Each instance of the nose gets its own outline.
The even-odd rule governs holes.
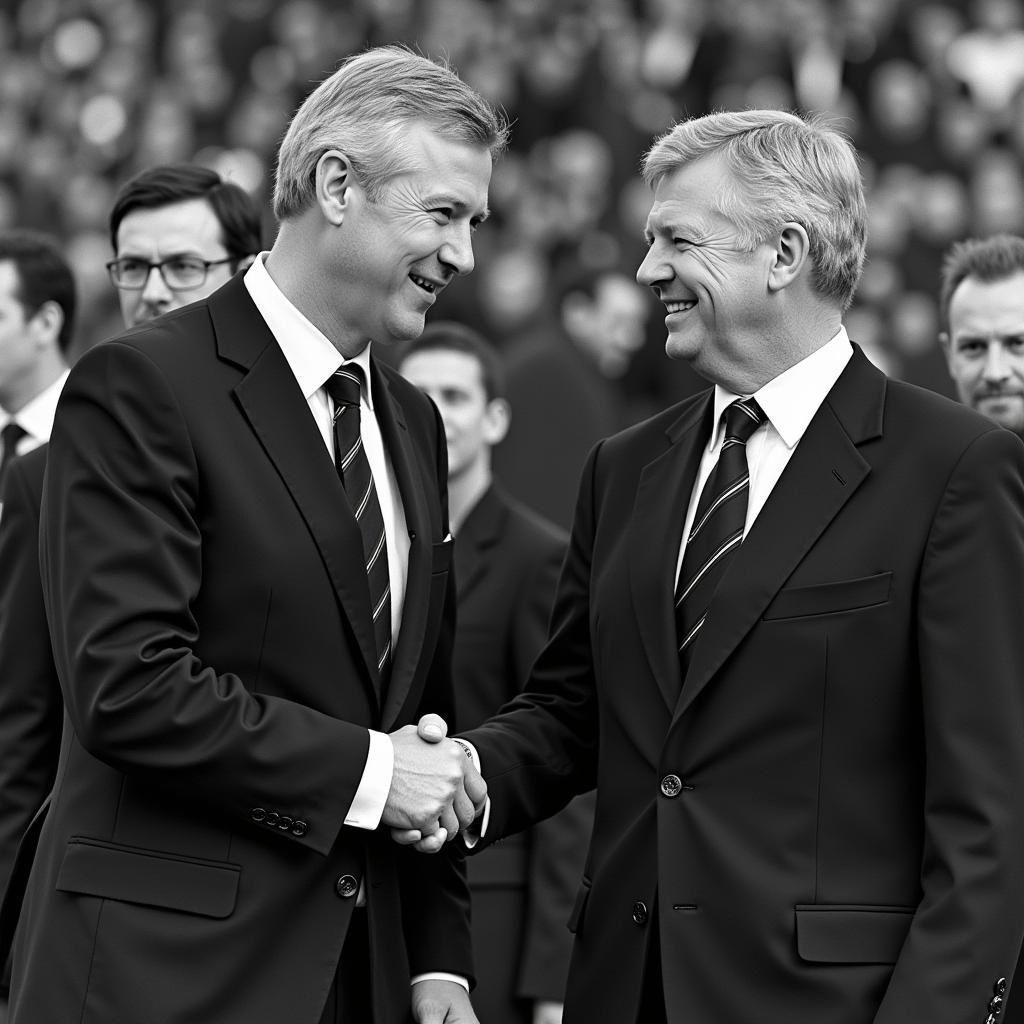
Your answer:
[[[652,245],[648,250],[636,273],[636,279],[639,284],[648,287],[653,287],[659,283],[668,279],[671,275],[666,264],[661,259],[656,245]]]
[[[988,346],[984,369],[984,379],[990,383],[999,383],[1008,379],[1009,373],[1002,344],[998,342],[992,342]]]
[[[154,306],[171,301],[171,293],[166,284],[159,269],[153,265],[149,271],[145,284],[142,290],[142,300]]]
[[[455,274],[462,276],[469,274],[475,268],[475,260],[472,241],[472,232],[468,223],[462,224],[453,224],[438,254],[441,262],[452,269]]]

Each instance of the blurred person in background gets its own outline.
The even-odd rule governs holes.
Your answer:
[[[221,179],[217,171],[191,164],[167,164],[146,169],[128,181],[117,193],[109,219],[110,237],[115,256],[107,265],[112,283],[117,288],[122,317],[129,328],[203,298],[230,279],[238,270],[245,269],[262,249],[260,213],[251,197],[238,185]]]
[[[448,451],[449,513],[453,535],[458,608],[453,663],[458,728],[474,728],[519,692],[545,639],[557,577],[568,539],[563,531],[508,495],[492,477],[491,454],[507,433],[511,412],[505,393],[503,368],[497,351],[476,331],[451,321],[429,324],[421,336],[402,348],[398,370],[435,402],[444,422]],[[472,898],[473,945],[479,983],[472,996],[475,1012],[485,1024],[560,1024],[571,941],[566,925],[580,879],[592,815],[591,798],[580,798],[550,819],[508,839],[491,855],[471,860],[467,866]]]
[[[474,746],[489,789],[474,853],[597,785],[595,826],[572,923],[575,939],[565,1002],[565,1023],[710,1024],[876,1024],[998,1022],[1024,935],[1024,686],[1024,446],[1018,437],[944,397],[886,378],[850,340],[843,323],[864,264],[866,208],[856,152],[839,132],[778,110],[752,110],[683,120],[658,139],[643,162],[654,195],[645,233],[650,247],[637,275],[665,305],[666,352],[691,364],[714,387],[598,444],[587,461],[547,642],[521,695],[461,741]]]
[[[544,332],[511,348],[507,357],[507,387],[509,404],[515,410],[505,442],[495,451],[495,473],[511,494],[565,530],[571,523],[577,484],[586,456],[596,442],[624,427],[630,420],[621,379],[645,339],[649,310],[648,298],[634,280],[622,272],[606,269],[572,273],[563,280],[556,299],[557,326],[553,332]]]
[[[62,708],[43,605],[38,566],[38,512],[46,450],[59,396],[69,373],[65,356],[72,338],[76,304],[76,288],[73,275],[54,238],[25,229],[0,233],[0,460],[0,773],[0,899],[6,891],[21,837],[53,784],[61,732]],[[10,967],[5,962],[0,979],[0,1021],[5,1020]]]
[[[89,350],[70,373],[50,444],[40,536],[43,587],[67,712],[60,769],[27,883],[14,945],[10,1014],[14,1024],[75,1019],[85,1024],[129,1024],[151,1018],[240,1024],[475,1023],[467,991],[472,974],[464,865],[447,838],[471,817],[482,787],[459,748],[427,748],[411,727],[423,706],[450,713],[454,585],[449,583],[444,436],[436,411],[418,390],[372,358],[370,346],[416,336],[438,291],[473,268],[472,231],[486,215],[491,164],[508,131],[501,117],[449,69],[395,46],[350,57],[306,98],[280,146],[275,197],[279,231],[272,249],[207,297]],[[120,287],[228,270],[251,250],[232,248],[203,199],[195,197],[147,233],[126,228],[154,223],[150,206],[114,218],[114,275]],[[376,827],[400,822],[422,826],[441,853],[413,858]],[[173,230],[188,218],[203,242]],[[157,292],[143,317],[173,301]],[[11,937],[6,906],[0,947]]]
[[[1024,438],[1024,238],[1006,233],[983,238],[974,238],[954,243],[944,258],[940,296],[941,313],[944,329],[939,336],[950,376],[963,403]]]
[[[28,826],[46,799],[56,775],[63,719],[63,701],[46,623],[38,561],[38,529],[46,456],[45,444],[14,462],[7,479],[0,478],[0,500],[5,513],[0,518],[0,894],[7,890],[21,837],[27,837],[17,863],[27,873],[43,819],[30,832]],[[231,266],[243,267],[261,250],[259,210],[240,187],[222,181],[217,172],[201,167],[181,164],[155,166],[130,179],[119,191],[109,219],[115,252],[131,253],[109,263],[112,280],[124,282],[119,290],[126,327],[209,295],[227,279]],[[34,405],[45,409],[36,441],[48,440],[58,396],[69,371],[60,353],[68,350],[75,283],[54,244],[29,237],[36,260],[22,262],[22,279],[34,281],[33,301],[50,294],[54,337],[41,353],[35,375],[50,383],[32,406],[26,406],[19,419],[32,423]],[[232,256],[214,269],[205,265],[226,251]],[[25,882],[22,876],[11,884],[16,893]],[[149,265],[153,256],[162,266]]]

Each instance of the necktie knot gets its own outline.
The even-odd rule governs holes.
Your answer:
[[[358,407],[364,379],[362,367],[354,363],[342,365],[326,382],[325,387],[335,404],[339,406],[354,406]]]
[[[754,398],[734,402],[727,407],[724,414],[725,423],[723,441],[746,443],[754,432],[768,418]]]

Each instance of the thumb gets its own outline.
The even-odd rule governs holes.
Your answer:
[[[417,731],[420,738],[425,741],[435,743],[439,742],[447,736],[447,725],[443,718],[435,714],[425,714],[418,722]]]

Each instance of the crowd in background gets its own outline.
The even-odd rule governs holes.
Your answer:
[[[1012,0],[941,3],[910,0],[274,0],[7,0],[0,8],[0,226],[44,228],[62,239],[82,289],[82,314],[75,348],[78,352],[119,330],[116,299],[103,267],[111,252],[105,224],[115,190],[131,174],[151,164],[189,160],[212,166],[249,190],[263,204],[268,246],[274,231],[269,205],[275,148],[296,105],[345,55],[369,45],[401,40],[431,56],[445,55],[469,83],[508,111],[515,122],[511,149],[495,169],[490,196],[493,218],[477,236],[477,272],[447,291],[432,315],[467,320],[503,346],[530,335],[551,319],[558,281],[566,273],[615,267],[631,273],[640,261],[649,195],[638,174],[640,156],[653,138],[680,117],[723,108],[776,107],[823,113],[849,134],[863,157],[871,216],[867,267],[856,303],[847,318],[850,333],[888,373],[952,393],[936,345],[940,255],[954,239],[996,231],[1024,232],[1024,2]],[[674,400],[695,382],[665,371],[660,317],[652,316],[647,343],[621,385],[652,408]]]

